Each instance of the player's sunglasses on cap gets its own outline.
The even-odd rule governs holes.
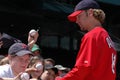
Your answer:
[[[92,8],[93,9],[99,9],[100,8],[97,2],[93,0],[83,0],[79,2],[75,7],[74,12],[69,15],[68,16],[68,20],[70,20],[72,22],[76,22],[76,19],[77,15],[78,15],[85,10]]]

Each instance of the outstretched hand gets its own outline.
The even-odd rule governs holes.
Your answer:
[[[30,51],[31,49],[34,43],[35,44],[36,43],[39,36],[39,34],[37,30],[35,34],[31,36],[29,32],[28,37],[28,44]]]

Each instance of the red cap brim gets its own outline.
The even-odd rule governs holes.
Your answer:
[[[76,22],[76,16],[82,12],[84,10],[78,10],[80,11],[76,11],[72,13],[68,16],[68,20],[72,22]]]

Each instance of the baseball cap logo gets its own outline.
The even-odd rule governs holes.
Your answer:
[[[27,45],[23,44],[22,43],[22,48],[27,48]]]

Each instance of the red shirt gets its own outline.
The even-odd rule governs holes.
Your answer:
[[[60,80],[115,80],[116,74],[116,51],[115,51],[113,43],[105,29],[104,29],[101,27],[95,27],[94,29],[85,34],[81,41],[82,41],[79,52],[78,53],[76,60],[76,63],[73,69],[67,74],[65,74],[67,75]]]

